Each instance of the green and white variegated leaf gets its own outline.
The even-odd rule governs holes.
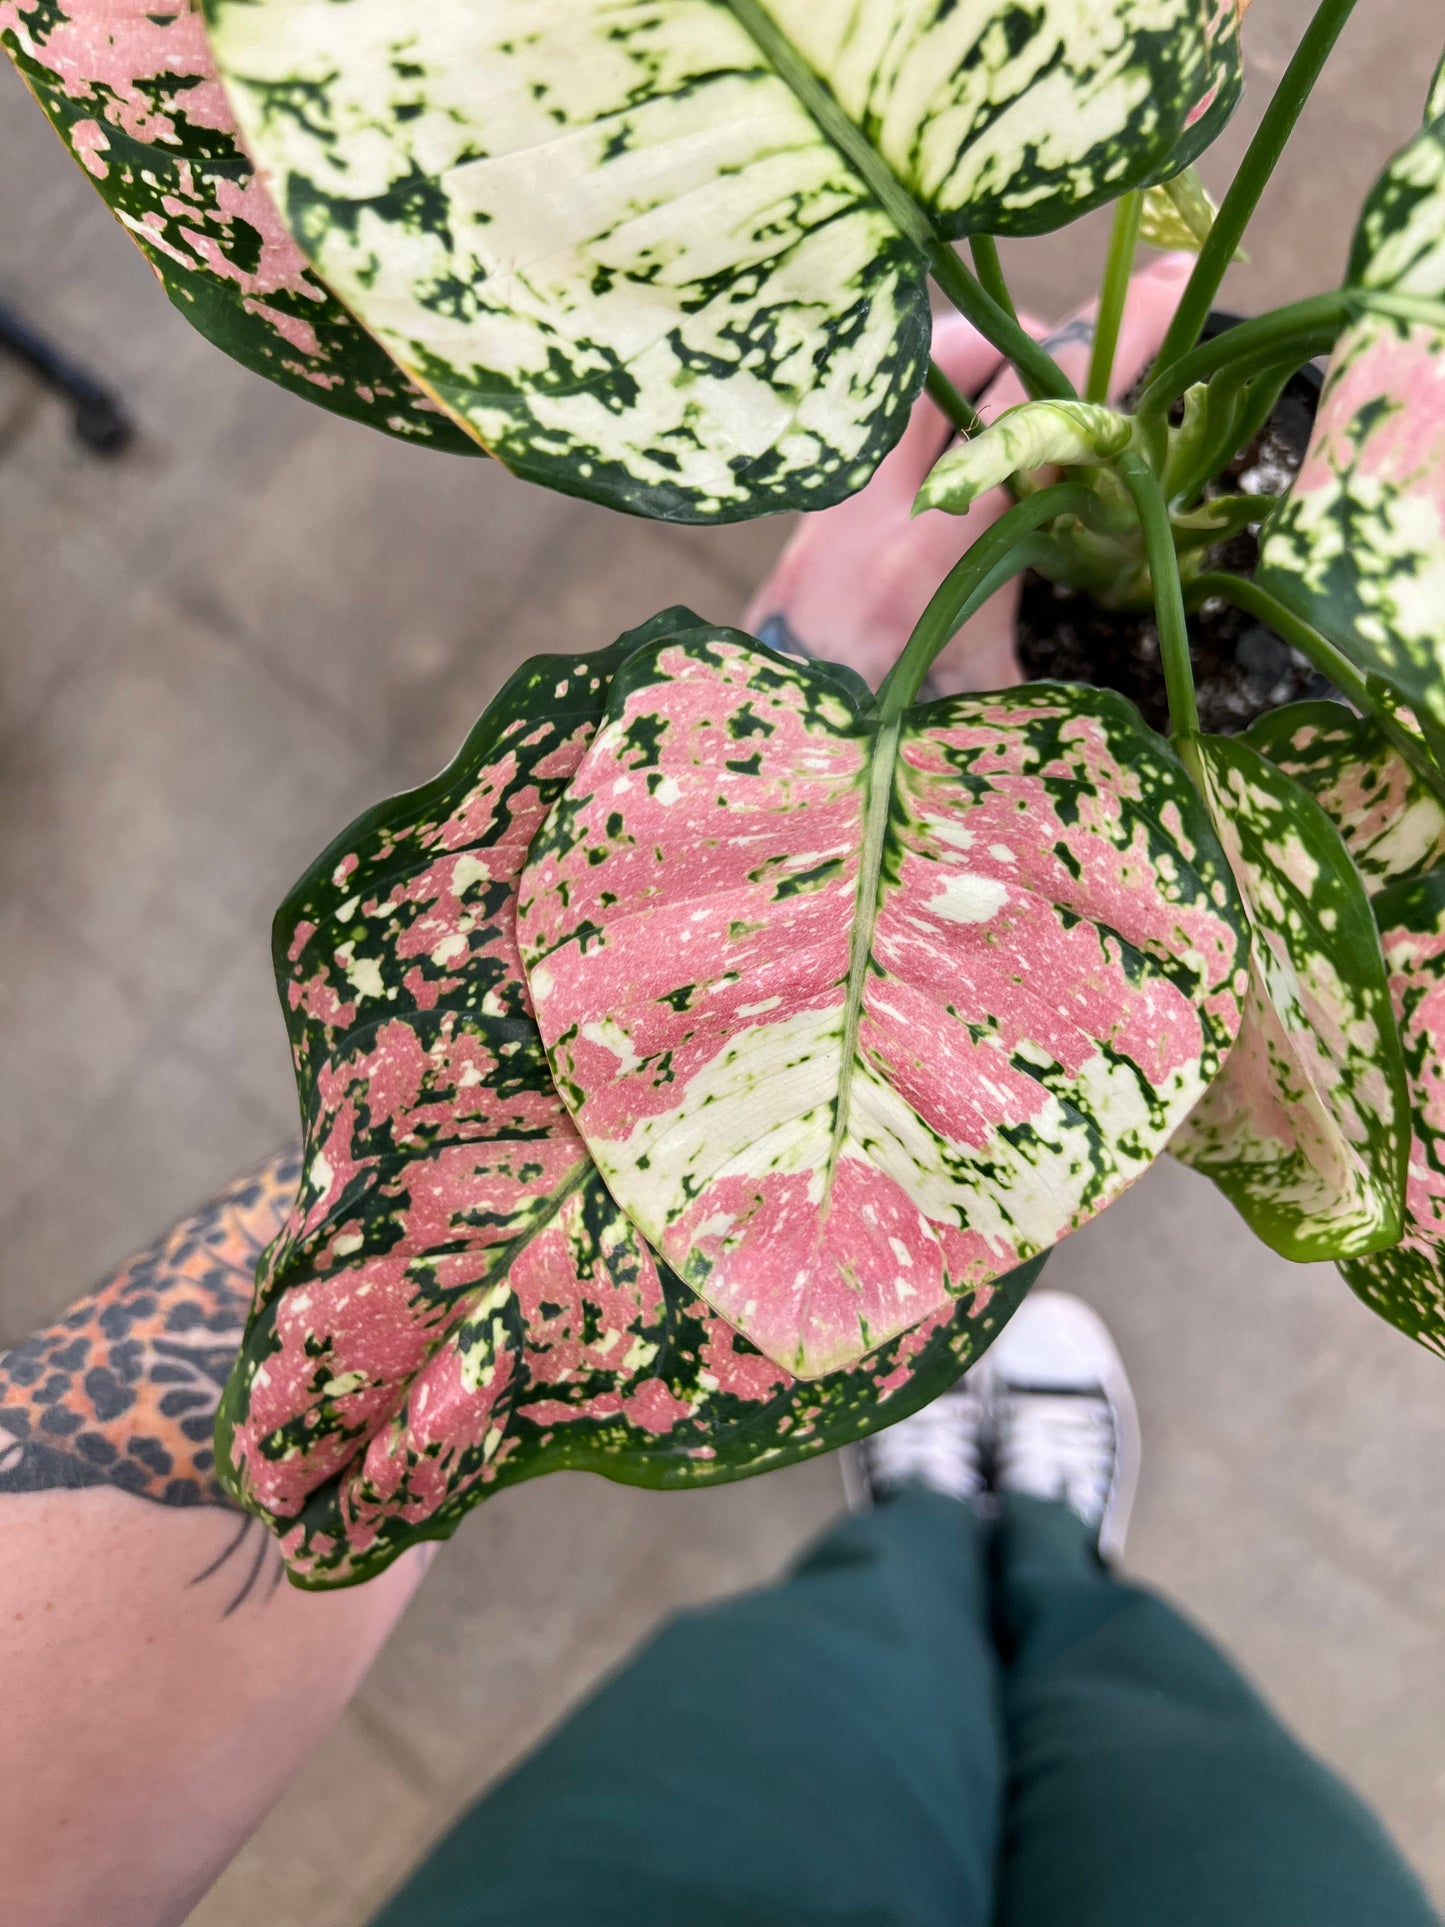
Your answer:
[[[1242,739],[1205,738],[1197,745],[1198,764],[1218,832],[1232,863],[1253,931],[1250,989],[1240,1036],[1222,1072],[1171,1146],[1176,1156],[1217,1183],[1264,1242],[1285,1256],[1300,1261],[1372,1252],[1396,1241],[1402,1222],[1408,1123],[1404,1070],[1375,925],[1362,884],[1336,829],[1314,798]]]
[[[949,0],[871,0],[842,7],[806,0],[732,0],[737,15],[772,21],[899,182],[950,239],[976,233],[1028,235],[1052,231],[1094,206],[1175,171],[1202,153],[1227,121],[1240,89],[1239,19],[1245,9],[1234,0],[1053,0],[1022,10],[1011,0],[987,0],[966,9]]]
[[[1445,56],[1443,56],[1435,73],[1427,100],[1424,119],[1427,124],[1445,115]]]
[[[447,1537],[470,1507],[502,1487],[556,1468],[585,1468],[643,1486],[687,1486],[741,1478],[838,1446],[905,1415],[949,1385],[991,1339],[1038,1271],[1036,1263],[939,1310],[847,1372],[804,1386],[769,1361],[659,1264],[610,1196],[553,1087],[523,981],[513,925],[517,880],[533,834],[597,726],[610,676],[638,645],[697,625],[677,609],[599,655],[536,658],[509,682],[440,778],[367,812],[318,858],[277,914],[274,950],[301,1097],[306,1156],[296,1208],[260,1267],[256,1300],[217,1423],[217,1470],[228,1491],[276,1532],[296,1583],[323,1588],[371,1577],[417,1539]]]
[[[1429,1349],[1445,1357],[1445,869],[1383,891],[1374,901],[1409,1080],[1412,1123],[1404,1234],[1395,1248],[1341,1263],[1340,1271],[1359,1296],[1382,1317]]]
[[[962,514],[982,494],[1020,472],[1046,466],[1096,465],[1124,452],[1133,437],[1131,419],[1110,408],[1081,401],[1038,400],[1008,409],[986,428],[954,444],[935,465],[918,492],[913,512],[935,509]]]
[[[607,719],[532,849],[518,910],[524,961],[555,1078],[614,1196],[684,1280],[782,1367],[807,1378],[833,1371],[1043,1251],[1105,1206],[1149,1166],[1207,1086],[1235,1033],[1245,983],[1243,926],[1225,858],[1182,766],[1113,692],[1049,684],[922,705],[885,724],[866,686],[846,672],[782,656],[731,630],[662,642],[631,657],[612,684]]]
[[[311,401],[405,439],[457,453],[479,453],[478,447],[420,392],[311,271],[237,140],[234,121],[214,70],[198,11],[186,0],[159,8],[139,0],[5,0],[0,6],[0,40],[59,134],[150,263],[173,304],[198,330],[237,361]]]
[[[933,242],[969,231],[1038,232],[1186,161],[1219,129],[1239,90],[1238,22],[1229,0],[1048,0],[1030,14],[1008,0],[822,6],[814,0],[476,0],[418,8],[407,0],[206,0],[212,41],[240,122],[301,246],[325,281],[454,418],[523,476],[651,517],[706,522],[830,504],[859,489],[898,437],[923,377],[930,330],[925,274]]]
[[[1297,480],[1262,528],[1260,581],[1291,608],[1316,626],[1365,671],[1379,675],[1398,696],[1438,724],[1445,724],[1445,317],[1445,115],[1440,115],[1397,155],[1368,200],[1354,243],[1348,282],[1379,294],[1412,298],[1438,307],[1440,320],[1369,313],[1348,328],[1337,343],[1306,457]]]
[[[1361,717],[1337,702],[1308,702],[1285,706],[1258,719],[1242,737],[1313,795],[1339,832],[1369,895],[1445,863],[1445,807],[1422,783],[1373,718]]]
[[[1190,167],[1167,182],[1149,188],[1144,197],[1138,238],[1149,245],[1163,250],[1198,252],[1210,233],[1217,211],[1196,170]]]

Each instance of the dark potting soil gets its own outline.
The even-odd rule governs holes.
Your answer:
[[[1028,679],[1060,679],[1113,688],[1131,698],[1153,728],[1168,731],[1168,704],[1153,614],[1105,609],[1083,594],[1054,585],[1031,571],[1024,576],[1018,632],[1020,660]],[[1245,729],[1257,716],[1287,702],[1327,695],[1331,686],[1306,659],[1255,619],[1215,600],[1189,617],[1189,635],[1201,724],[1206,733],[1233,734]],[[1307,375],[1292,380],[1268,426],[1205,493],[1281,494],[1300,468],[1312,423],[1317,386]],[[1257,535],[1248,529],[1212,550],[1208,566],[1248,576],[1258,561]]]

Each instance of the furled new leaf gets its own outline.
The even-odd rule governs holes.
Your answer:
[[[1445,862],[1445,807],[1419,779],[1376,722],[1333,702],[1304,702],[1283,707],[1259,718],[1242,737],[1312,794],[1336,827],[1369,894]]]
[[[1259,581],[1319,629],[1362,669],[1379,675],[1407,704],[1445,724],[1445,293],[1445,113],[1440,113],[1394,158],[1367,203],[1355,236],[1348,283],[1377,295],[1409,297],[1421,305],[1420,317],[1369,313],[1345,331],[1336,346],[1307,455],[1295,483],[1263,525]]]
[[[1217,211],[1196,170],[1188,168],[1167,182],[1149,188],[1145,194],[1138,237],[1147,244],[1161,249],[1198,252],[1208,237]]]
[[[1170,1147],[1178,1158],[1212,1178],[1271,1249],[1297,1261],[1372,1252],[1397,1240],[1402,1224],[1409,1114],[1404,1069],[1375,926],[1366,895],[1339,834],[1315,799],[1243,739],[1205,738],[1196,748],[1210,806],[1251,920],[1253,936],[1249,992],[1240,1036],[1222,1072]]]
[[[1079,401],[1036,400],[1008,409],[987,427],[949,447],[921,485],[913,512],[933,509],[963,514],[979,496],[1018,473],[1048,465],[1097,465],[1122,452],[1131,443],[1131,419],[1106,406]]]
[[[1374,900],[1410,1084],[1412,1127],[1404,1236],[1393,1249],[1341,1263],[1340,1270],[1353,1289],[1375,1312],[1426,1347],[1445,1357],[1445,870],[1437,870],[1421,878],[1393,885]]]
[[[141,0],[10,0],[0,7],[0,40],[60,135],[147,258],[174,306],[206,336],[240,363],[313,402],[408,440],[459,453],[480,452],[410,381],[310,270],[240,145],[193,0],[158,8]]]
[[[844,8],[806,0],[493,0],[418,8],[408,0],[206,0],[212,41],[243,129],[303,249],[327,283],[460,423],[524,476],[656,518],[717,522],[785,508],[820,508],[858,490],[899,435],[923,377],[930,327],[925,282],[930,247],[965,232],[1038,233],[1191,159],[1221,127],[1239,91],[1238,18],[1233,0],[1048,0],[1028,13],[1005,1],[875,0]]]
[[[232,1494],[274,1527],[297,1582],[324,1587],[371,1577],[416,1539],[443,1536],[488,1492],[557,1467],[586,1467],[629,1482],[669,1487],[740,1478],[837,1445],[906,1414],[962,1372],[1022,1296],[1037,1265],[943,1307],[850,1372],[799,1386],[660,1267],[608,1193],[553,1088],[525,991],[513,933],[516,881],[532,835],[597,725],[610,675],[639,642],[696,624],[674,610],[601,655],[535,659],[508,684],[441,778],[365,814],[311,867],[276,918],[275,949],[306,1127],[304,1173],[294,1212],[261,1268],[256,1302],[218,1424],[218,1469]]]
[[[805,1377],[834,1370],[1052,1245],[1141,1175],[1202,1092],[1235,1034],[1245,982],[1242,922],[1225,859],[1183,768],[1119,696],[1049,684],[919,706],[888,725],[856,677],[782,656],[735,632],[716,631],[657,645],[632,656],[612,684],[607,719],[532,849],[518,912],[524,959],[555,1077],[614,1195],[682,1278],[774,1360]]]

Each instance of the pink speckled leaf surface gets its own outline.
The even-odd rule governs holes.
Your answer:
[[[1292,704],[1266,714],[1252,725],[1243,738],[1310,792],[1334,824],[1369,894],[1445,863],[1445,805],[1424,785],[1375,720],[1357,715],[1339,703],[1320,701]]]
[[[1108,692],[1047,685],[926,705],[883,727],[865,687],[842,671],[791,661],[732,631],[661,642],[631,657],[613,683],[606,720],[535,845],[523,882],[518,923],[533,996],[557,1082],[614,1196],[683,1279],[782,1367],[806,1377],[845,1368],[886,1339],[975,1296],[1099,1211],[1149,1166],[1212,1078],[1238,1027],[1245,978],[1241,918],[1227,864],[1183,768],[1124,700]]]
[[[311,271],[241,146],[195,5],[147,6],[140,0],[0,0],[0,40],[57,131],[151,264],[174,306],[214,343],[242,364],[311,401],[400,437],[460,454],[481,452],[410,381]]]
[[[1445,1357],[1445,870],[1436,870],[1420,878],[1392,885],[1374,901],[1409,1076],[1412,1118],[1404,1237],[1394,1249],[1341,1263],[1340,1271],[1358,1295],[1380,1315],[1427,1348]]]
[[[649,636],[689,630],[696,619],[674,610],[612,649],[590,657],[539,658],[513,677],[441,778],[365,814],[317,860],[277,914],[274,949],[302,1099],[306,1157],[292,1218],[260,1267],[255,1304],[217,1426],[217,1464],[226,1489],[276,1531],[295,1581],[319,1588],[367,1579],[419,1538],[447,1536],[471,1505],[505,1485],[559,1467],[586,1467],[632,1482],[670,1487],[735,1479],[824,1450],[900,1417],[953,1381],[998,1329],[1039,1269],[1030,1264],[962,1305],[948,1304],[850,1371],[806,1386],[778,1368],[659,1264],[610,1196],[553,1087],[522,976],[512,919],[518,875],[533,835],[597,726],[611,674]]]
[[[1433,118],[1393,159],[1367,201],[1354,241],[1347,283],[1367,297],[1401,298],[1412,306],[1399,313],[1367,312],[1342,334],[1334,350],[1309,449],[1295,482],[1262,527],[1259,581],[1320,630],[1363,670],[1381,677],[1403,702],[1445,725],[1445,285],[1445,117],[1432,95]]]

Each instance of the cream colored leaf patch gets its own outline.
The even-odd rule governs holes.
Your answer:
[[[247,141],[315,272],[453,419],[523,476],[663,520],[722,521],[782,509],[818,509],[858,490],[899,436],[924,375],[930,331],[925,275],[933,245],[967,231],[1038,232],[1186,161],[1219,129],[1239,90],[1238,26],[1233,6],[1186,0],[1051,0],[1029,13],[1001,0],[821,5],[811,0],[366,0],[208,0],[211,41]]]
[[[1147,189],[1142,209],[1139,238],[1148,245],[1164,250],[1198,252],[1208,237],[1217,209],[1195,170],[1191,167],[1169,181]]]

